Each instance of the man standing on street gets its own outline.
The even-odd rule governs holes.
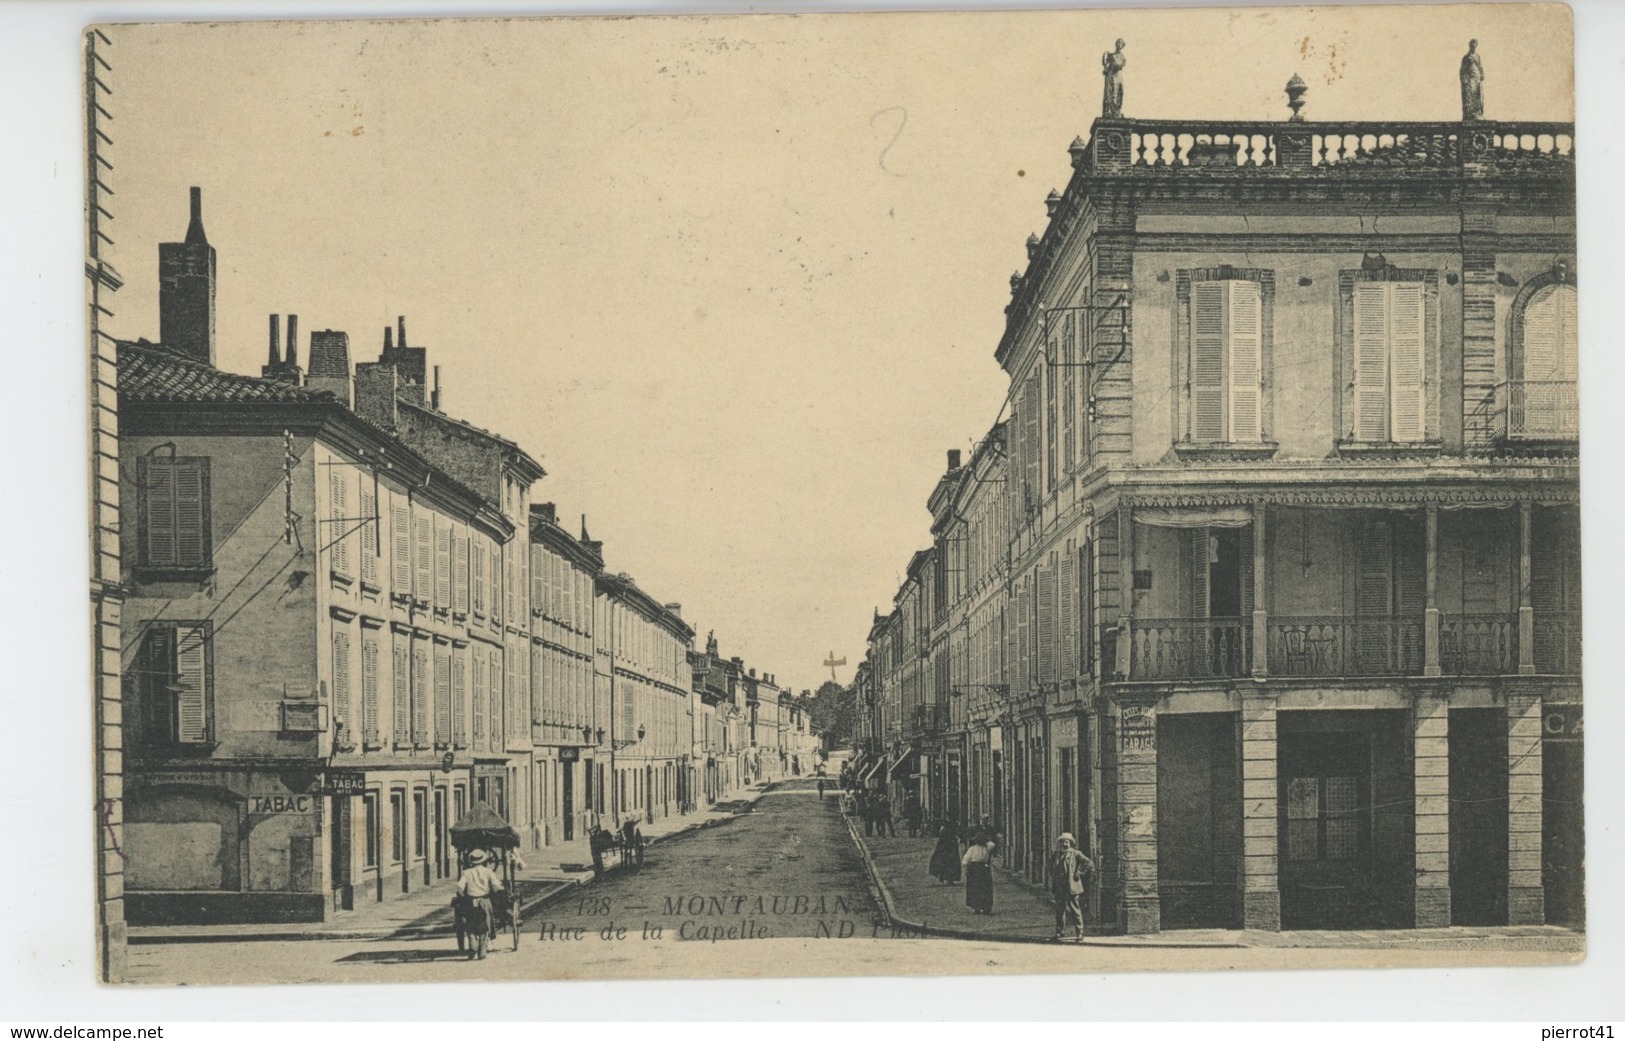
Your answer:
[[[1056,902],[1055,912],[1056,942],[1063,940],[1066,925],[1070,923],[1075,929],[1075,942],[1082,943],[1084,938],[1082,902],[1086,881],[1095,868],[1092,861],[1078,850],[1071,832],[1059,835],[1056,849],[1052,856],[1050,877],[1052,892]]]
[[[488,854],[483,850],[475,849],[468,857],[468,866],[460,875],[457,886],[457,894],[468,899],[472,912],[470,916],[471,934],[479,940],[471,947],[470,958],[483,958],[492,923],[491,894],[503,888],[501,879],[487,864]]]

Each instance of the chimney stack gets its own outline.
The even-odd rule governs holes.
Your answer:
[[[341,331],[322,330],[311,332],[308,361],[309,365],[305,386],[312,390],[329,392],[342,404],[349,406],[352,399],[350,363],[347,334]]]
[[[269,317],[269,348],[267,368],[277,368],[281,366],[280,347],[280,334],[279,315],[272,313]]]
[[[671,602],[663,605],[666,611],[681,621],[682,615],[682,604],[679,602]]]
[[[193,185],[190,189],[190,213],[188,229],[185,240],[187,245],[208,245],[202,223],[201,196],[201,188]]]
[[[298,364],[298,342],[297,331],[298,315],[289,313],[287,325],[287,348],[285,354],[286,365],[291,368],[296,368]]]
[[[398,328],[397,345],[400,349],[404,349],[408,346],[407,341],[405,319],[404,315],[397,317]]]
[[[957,449],[952,449],[947,451],[947,464],[949,470],[954,470],[959,468],[961,464],[961,452]]]
[[[393,328],[386,325],[384,333],[383,354],[380,360],[388,360],[389,356],[393,350]]]
[[[159,244],[159,304],[160,342],[197,362],[211,367],[215,366],[217,255],[207,241],[202,224],[200,187],[190,189],[190,218],[184,241]]]
[[[430,404],[433,409],[437,411],[441,410],[441,368],[438,364],[433,366],[433,387]]]

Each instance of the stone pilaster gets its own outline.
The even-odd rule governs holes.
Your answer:
[[[1451,901],[1449,851],[1449,717],[1448,696],[1432,688],[1417,691],[1413,712],[1414,841],[1414,925],[1419,928],[1448,926],[1451,922]]]
[[[1507,906],[1509,924],[1544,924],[1543,844],[1543,813],[1542,698],[1537,692],[1519,692],[1508,695],[1508,883]]]
[[[1240,733],[1243,843],[1241,898],[1243,928],[1276,931],[1281,929],[1279,879],[1277,710],[1275,693],[1259,687],[1241,690]]]
[[[1119,862],[1125,931],[1131,935],[1160,932],[1160,898],[1158,882],[1156,713],[1154,703],[1135,701],[1118,705],[1119,764],[1118,780]]]

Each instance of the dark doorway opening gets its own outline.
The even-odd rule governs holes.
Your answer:
[[[1507,922],[1508,848],[1508,750],[1505,712],[1499,709],[1451,710],[1449,717],[1449,841],[1452,925],[1501,925]]]

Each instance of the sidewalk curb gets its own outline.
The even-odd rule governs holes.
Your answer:
[[[897,913],[895,900],[880,874],[852,819],[842,814],[848,833],[859,852],[872,889],[880,895],[884,915],[892,927],[922,934],[957,939],[1027,944],[1060,947],[1187,949],[1240,949],[1249,945],[1238,943],[1202,943],[1154,940],[1106,939],[1087,939],[1082,943],[1057,943],[1051,938],[1026,935],[980,931],[933,926],[903,918]]]
[[[321,928],[322,923],[311,923],[312,928],[293,932],[255,931],[255,926],[245,926],[242,931],[203,934],[161,932],[164,926],[132,927],[127,938],[128,945],[188,944],[270,942],[413,940],[447,937],[452,934],[451,926],[346,929],[338,928]],[[540,878],[532,881],[553,887],[525,907],[526,915],[549,905],[581,886],[588,886],[611,873],[607,871],[604,876],[581,878]],[[727,824],[753,809],[759,798],[774,789],[776,781],[749,796],[750,808],[727,816],[693,823],[681,829],[648,839],[646,845],[651,846],[692,834],[707,828]]]

